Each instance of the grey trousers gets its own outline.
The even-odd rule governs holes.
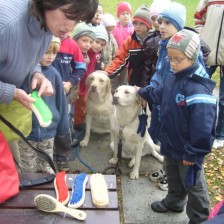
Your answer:
[[[168,183],[168,192],[167,196],[163,200],[164,203],[168,208],[177,209],[183,208],[186,203],[186,212],[190,220],[195,223],[200,223],[203,221],[207,220],[210,210],[209,196],[208,194],[207,187],[204,174],[204,169],[198,171],[196,185],[189,188],[185,187],[185,183],[188,170],[189,170],[189,166],[184,166],[182,161],[177,161],[172,159],[168,157],[165,157],[166,170]],[[187,198],[188,195],[188,200]]]

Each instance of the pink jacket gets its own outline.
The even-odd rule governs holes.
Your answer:
[[[130,21],[127,25],[123,26],[120,25],[120,22],[117,22],[117,23],[112,33],[113,33],[114,36],[117,42],[118,46],[118,48],[122,45],[124,41],[127,37],[132,35],[134,31],[134,27],[132,23]]]

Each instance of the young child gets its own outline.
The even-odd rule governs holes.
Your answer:
[[[101,52],[108,41],[108,35],[106,30],[104,26],[101,25],[97,26],[93,29],[87,25],[85,25],[85,27],[82,25],[79,26],[77,25],[74,32],[74,40],[75,38],[77,42],[80,46],[80,38],[88,35],[92,37],[92,42],[86,48],[82,50],[84,54],[87,51],[88,58],[87,71],[81,80],[79,85],[78,92],[78,100],[77,98],[75,102],[74,123],[74,137],[72,145],[76,145],[78,143],[84,138],[85,130],[85,125],[86,103],[86,99],[88,91],[88,88],[85,83],[86,79],[88,75],[95,71],[95,67],[97,62],[100,58],[99,57],[100,52]],[[93,35],[93,31],[94,33],[96,35]],[[82,49],[81,45],[80,48]]]
[[[98,4],[98,7],[94,17],[93,18],[91,22],[92,26],[97,26],[101,24],[103,16],[103,6],[100,4]]]
[[[164,9],[170,4],[170,0],[154,0],[150,7],[150,18],[154,29],[151,29],[147,36],[144,40],[143,47],[145,49],[145,53],[146,57],[144,69],[142,72],[143,77],[144,76],[149,76],[149,81],[154,74],[158,57],[158,53],[159,43],[161,36],[159,29],[159,24],[157,20],[157,18],[160,12]]]
[[[48,49],[43,56],[40,62],[41,67],[42,71],[45,76],[52,84],[54,91],[53,96],[46,97],[42,96],[43,99],[48,106],[51,111],[53,115],[52,122],[49,127],[44,128],[40,126],[38,121],[35,115],[33,115],[32,124],[32,131],[27,138],[30,143],[34,146],[44,151],[50,155],[53,160],[53,147],[55,152],[55,157],[59,170],[69,170],[68,155],[70,151],[71,140],[70,135],[69,124],[67,114],[66,99],[63,86],[61,77],[58,71],[52,66],[52,62],[53,62],[60,47],[60,39],[55,37],[54,37]],[[54,173],[54,172],[47,162],[43,160],[37,156],[36,152],[32,149],[25,143],[23,141],[19,141],[19,145],[21,162],[21,167],[23,172],[39,172]],[[54,147],[55,142],[55,149]]]
[[[135,31],[132,35],[127,38],[119,49],[115,57],[109,66],[105,70],[108,74],[112,78],[116,77],[125,67],[128,63],[128,83],[131,85],[145,86],[148,82],[148,77],[142,77],[141,72],[144,66],[145,56],[143,46],[143,41],[146,36],[151,28],[150,13],[149,7],[143,4],[135,13],[133,19],[133,23]]]
[[[143,88],[136,87],[140,96],[147,101],[161,105],[161,128],[160,132],[161,152],[165,157],[166,163],[166,169],[168,184],[168,191],[167,195],[162,201],[158,201],[151,204],[152,210],[159,213],[163,213],[169,211],[178,212],[182,212],[187,202],[187,214],[190,220],[190,224],[200,223],[206,220],[209,214],[209,197],[206,184],[203,167],[203,162],[205,155],[209,153],[214,139],[214,129],[216,113],[216,99],[212,94],[215,84],[209,77],[203,66],[196,62],[197,58],[200,53],[200,37],[194,32],[183,29],[172,36],[167,45],[167,50],[171,68],[174,73],[167,76],[163,84],[156,87],[147,86]]]
[[[117,15],[118,21],[113,31],[113,34],[115,38],[118,45],[118,48],[120,48],[126,39],[128,37],[132,35],[134,31],[134,27],[131,20],[132,11],[131,6],[128,2],[121,2],[117,4]],[[112,82],[112,89],[113,89],[117,86],[115,85],[120,85],[127,84],[128,82],[128,66],[125,66],[120,73]]]
[[[104,14],[102,22],[106,29],[108,34],[108,41],[106,45],[103,50],[104,56],[104,60],[105,70],[107,67],[111,62],[117,53],[118,47],[116,40],[114,37],[112,32],[115,27],[116,23],[114,16],[108,13],[106,14]],[[118,76],[111,80],[112,92],[112,94],[115,90],[120,84],[119,77],[121,76]]]
[[[184,5],[174,2],[172,2],[166,6],[163,10],[161,10],[157,19],[159,24],[159,28],[161,36],[161,39],[159,43],[158,58],[156,63],[155,72],[150,81],[150,86],[155,87],[162,85],[166,76],[171,73],[169,60],[167,58],[167,51],[166,46],[168,42],[172,35],[183,29],[186,21],[186,10]],[[151,137],[155,144],[159,144],[160,120],[160,105],[152,104],[151,117],[150,126],[148,130]],[[165,169],[165,162],[162,169],[151,173],[149,177],[152,182],[158,182],[158,187],[162,190],[166,191],[168,188],[168,186]]]
[[[61,45],[56,57],[55,61],[53,62],[53,66],[58,70],[61,75],[65,92],[67,96],[68,105],[68,109],[70,125],[71,133],[72,131],[73,121],[73,103],[75,102],[71,102],[71,99],[72,89],[75,89],[84,74],[85,74],[86,70],[86,65],[84,61],[84,59],[79,47],[75,41],[71,38],[70,33],[66,33],[60,37],[61,41]]]

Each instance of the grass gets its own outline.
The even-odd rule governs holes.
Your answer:
[[[205,160],[205,164],[204,164],[208,187],[210,198],[212,208],[216,203],[224,198],[224,180],[223,182],[224,176],[224,149],[220,150],[213,150],[210,154],[206,156]],[[175,1],[185,5],[187,13],[187,17],[186,26],[194,27],[194,14],[196,10],[199,0],[177,0]],[[121,1],[117,0],[110,1],[106,0],[100,0],[100,2],[103,6],[105,13],[109,13],[113,14],[116,19],[116,4]],[[144,4],[149,5],[149,7],[153,0],[126,0],[131,4],[133,13],[137,10],[137,8]],[[212,79],[217,82],[217,87],[219,84],[219,73],[217,69],[217,72],[213,75]],[[122,204],[122,198],[120,194],[119,197],[120,204]],[[119,178],[119,185],[121,184]],[[121,219],[122,221],[122,216]]]

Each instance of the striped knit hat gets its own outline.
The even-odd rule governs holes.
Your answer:
[[[185,6],[181,4],[176,2],[173,2],[167,6],[164,10],[162,10],[157,19],[158,20],[163,19],[167,19],[170,23],[174,25],[178,31],[182,30],[184,28],[186,21],[186,10]]]
[[[73,39],[76,40],[83,36],[88,36],[94,40],[95,40],[95,33],[91,25],[84,23],[86,22],[80,22],[82,23],[78,23],[75,27],[72,33]]]
[[[150,29],[152,26],[150,18],[150,8],[146,5],[141,6],[140,9],[139,7],[135,13],[133,18],[133,22],[141,22],[143,23]]]
[[[200,51],[200,39],[198,34],[194,32],[189,30],[183,29],[172,36],[169,41],[167,45],[167,48],[174,48],[179,50],[183,52],[186,56],[194,61],[196,61],[199,55]]]

